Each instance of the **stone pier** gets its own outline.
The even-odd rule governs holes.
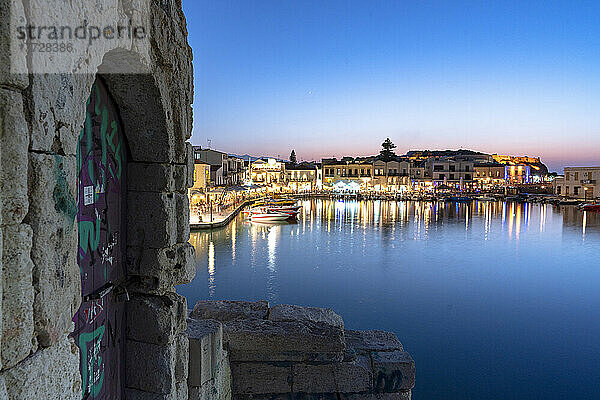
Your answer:
[[[410,399],[415,382],[415,363],[393,333],[373,330],[359,331],[345,329],[342,318],[330,309],[284,305],[269,306],[268,302],[218,301],[201,301],[196,304],[188,319],[187,333],[190,345],[188,388],[189,400],[267,400],[302,399],[361,400],[380,399],[399,400]]]

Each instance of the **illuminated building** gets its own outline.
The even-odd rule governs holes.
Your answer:
[[[600,190],[598,186],[598,180],[600,180],[600,167],[564,167],[564,176],[556,178],[553,183],[554,192],[555,194],[567,197],[583,199],[593,199],[600,198]]]

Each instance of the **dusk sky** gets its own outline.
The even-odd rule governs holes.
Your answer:
[[[191,45],[194,52],[195,86],[193,144],[207,146],[232,153],[288,157],[292,147],[300,160],[377,154],[384,139],[390,136],[400,154],[412,149],[449,149],[466,148],[493,153],[538,156],[553,170],[561,172],[564,165],[600,165],[600,1],[537,2],[533,1],[474,2],[444,1],[227,1],[183,0]]]

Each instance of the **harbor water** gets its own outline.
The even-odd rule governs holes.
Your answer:
[[[197,275],[192,283],[177,289],[188,298],[189,306],[202,299],[269,300],[272,304],[287,303],[331,308],[343,316],[347,329],[381,329],[395,332],[415,360],[417,381],[412,397],[417,400],[450,399],[500,400],[515,399],[600,399],[600,316],[600,213],[584,213],[571,206],[556,207],[551,205],[507,202],[439,203],[392,201],[341,201],[320,199],[303,201],[303,208],[296,223],[264,224],[247,222],[240,214],[226,228],[192,233],[191,240],[196,249]]]

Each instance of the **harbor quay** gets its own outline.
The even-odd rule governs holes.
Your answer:
[[[386,154],[385,146],[379,155],[364,157],[325,158],[317,162],[301,162],[265,157],[238,156],[217,150],[193,146],[194,160],[193,185],[188,192],[190,200],[190,220],[192,224],[202,224],[223,221],[243,202],[260,198],[281,195],[288,195],[305,197],[435,201],[455,197],[468,197],[490,199],[511,199],[550,202],[592,202],[600,198],[600,189],[597,185],[600,175],[600,167],[566,167],[564,175],[550,172],[539,157],[499,155],[466,150],[446,151],[410,151],[403,155]]]

